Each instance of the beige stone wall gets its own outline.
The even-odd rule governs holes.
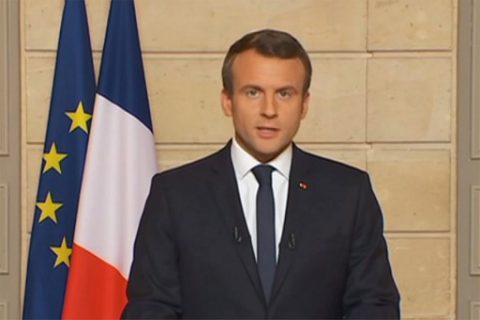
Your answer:
[[[346,162],[366,170],[370,173],[385,214],[386,230],[395,276],[401,291],[403,317],[409,319],[452,319],[455,313],[456,277],[456,173],[456,64],[457,0],[136,0],[136,6],[160,166],[164,169],[198,158],[219,148],[232,134],[230,122],[222,115],[219,102],[221,62],[227,46],[241,35],[253,29],[268,27],[285,29],[297,36],[311,54],[314,67],[310,113],[296,139],[299,144],[316,153]],[[22,132],[23,168],[22,172],[23,266],[25,266],[51,88],[55,55],[63,0],[22,0]],[[97,71],[108,11],[108,0],[86,0]]]

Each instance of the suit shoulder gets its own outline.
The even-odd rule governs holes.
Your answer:
[[[335,160],[315,154],[301,149],[299,150],[307,160],[312,163],[316,166],[321,166],[326,167],[332,170],[344,171],[353,174],[363,174],[367,173],[363,170],[348,164]]]
[[[308,162],[311,167],[322,172],[322,175],[328,174],[337,177],[349,177],[353,178],[362,179],[369,174],[363,170],[342,162],[321,156],[299,149],[300,152],[305,160],[304,161]]]

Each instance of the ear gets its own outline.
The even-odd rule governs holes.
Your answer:
[[[309,107],[310,92],[309,94],[308,90],[304,95],[302,105],[301,115],[301,119],[304,119],[306,117]]]
[[[225,115],[225,116],[230,117],[232,116],[232,98],[230,93],[225,89],[224,88],[221,92],[221,102],[223,111]]]

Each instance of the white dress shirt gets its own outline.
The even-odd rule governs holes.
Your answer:
[[[260,164],[262,164],[242,148],[234,138],[231,147],[231,156],[236,177],[245,220],[251,237],[252,245],[255,257],[257,257],[256,198],[258,187],[258,183],[251,169]],[[267,164],[275,168],[272,174],[272,184],[275,206],[275,224],[276,256],[278,261],[279,248],[285,217],[288,193],[289,177],[292,159],[292,145],[291,145],[276,158]]]

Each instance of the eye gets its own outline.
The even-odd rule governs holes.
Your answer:
[[[291,97],[293,94],[292,90],[287,89],[283,89],[284,90],[280,90],[278,93],[281,98],[284,99]]]
[[[246,90],[246,95],[249,97],[258,97],[260,93],[256,88],[250,88]]]

